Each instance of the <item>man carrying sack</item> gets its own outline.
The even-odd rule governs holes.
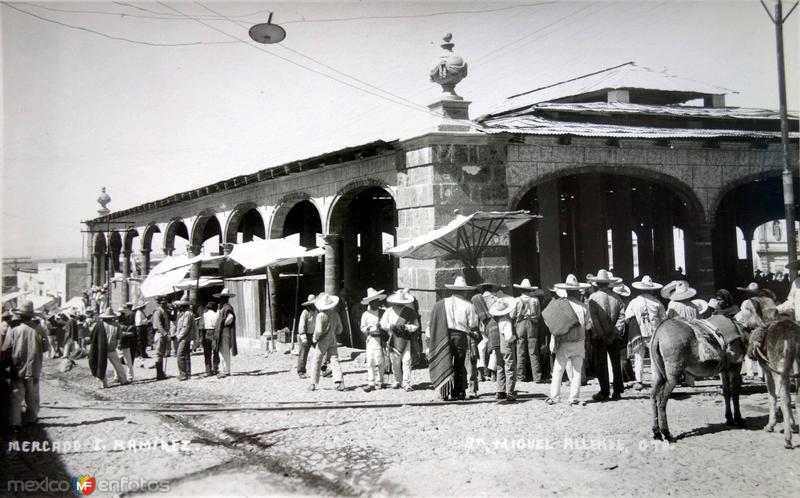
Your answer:
[[[583,362],[586,355],[585,346],[586,331],[592,328],[592,320],[587,306],[581,301],[580,296],[582,291],[589,288],[589,284],[579,283],[574,275],[570,273],[564,283],[555,284],[556,291],[559,298],[551,301],[541,314],[551,334],[550,350],[555,354],[551,383],[550,397],[545,400],[547,404],[552,405],[560,402],[560,391],[563,375],[566,369],[570,382],[569,405],[579,405],[579,401]]]

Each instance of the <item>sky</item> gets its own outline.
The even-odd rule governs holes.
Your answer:
[[[432,124],[424,106],[435,101],[441,89],[428,80],[428,70],[440,52],[441,37],[451,31],[456,52],[469,63],[469,75],[455,90],[471,103],[472,118],[485,113],[510,95],[629,61],[740,92],[727,96],[727,105],[778,109],[774,26],[758,1],[672,1],[607,2],[342,2],[97,2],[3,3],[0,7],[2,54],[3,138],[1,248],[3,257],[81,256],[83,248],[81,220],[95,218],[100,187],[106,187],[112,199],[109,209],[118,210],[256,170],[379,139],[404,139],[420,134]],[[784,26],[789,109],[798,109],[798,17],[795,11]],[[252,24],[266,22],[269,11],[288,34],[278,46],[252,43],[246,33]]]

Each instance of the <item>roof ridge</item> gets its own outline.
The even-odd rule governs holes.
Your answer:
[[[628,61],[628,62],[586,74],[566,80],[555,83],[541,87],[517,94],[508,97],[507,100],[509,100],[521,96],[529,94],[545,89],[560,85],[566,83],[575,81],[584,78],[623,67],[627,65],[636,65],[634,61]]]

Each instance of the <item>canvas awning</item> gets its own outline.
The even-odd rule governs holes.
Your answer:
[[[299,259],[307,257],[318,257],[324,255],[324,250],[320,248],[310,250],[286,239],[268,239],[253,241],[235,245],[228,257],[248,270],[252,270],[294,263]]]

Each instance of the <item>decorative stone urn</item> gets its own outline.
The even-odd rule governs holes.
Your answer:
[[[452,34],[448,33],[443,37],[444,43],[440,45],[443,50],[442,54],[438,57],[430,71],[430,80],[440,85],[443,90],[442,99],[459,100],[464,100],[455,93],[455,86],[468,75],[468,66],[462,57],[453,52]]]
[[[97,211],[102,217],[110,213],[110,210],[106,207],[111,201],[110,195],[106,192],[106,188],[102,186],[101,192],[97,200],[98,204],[102,207]]]

